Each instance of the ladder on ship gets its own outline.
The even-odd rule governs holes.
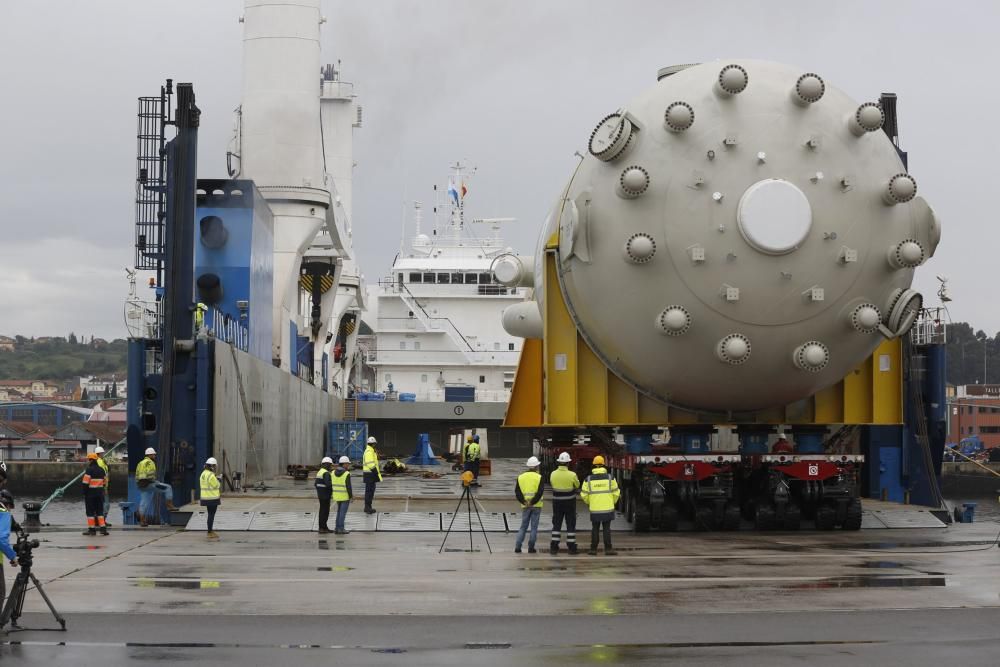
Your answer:
[[[348,398],[344,400],[343,409],[343,421],[350,422],[357,421],[358,409],[357,404],[358,402],[356,398]]]

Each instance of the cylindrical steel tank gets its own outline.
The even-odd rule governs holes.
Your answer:
[[[609,368],[640,391],[665,402],[702,410],[745,411],[793,403],[841,380],[874,351],[880,340],[905,334],[922,302],[910,288],[914,269],[934,253],[940,236],[939,224],[882,126],[885,114],[877,103],[858,103],[814,73],[771,62],[736,60],[663,69],[655,86],[599,122],[590,137],[589,150],[545,224],[534,269],[536,287],[543,285],[544,243],[558,229],[557,273],[563,297],[580,334]]]

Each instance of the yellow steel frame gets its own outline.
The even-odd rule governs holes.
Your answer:
[[[504,427],[656,426],[740,423],[807,425],[834,424],[901,424],[903,420],[902,351],[901,340],[883,341],[872,355],[840,382],[804,400],[778,408],[737,415],[714,415],[697,413],[660,402],[637,391],[608,369],[579,334],[564,303],[558,284],[554,236],[545,257],[545,285],[542,340],[527,339],[522,350]]]

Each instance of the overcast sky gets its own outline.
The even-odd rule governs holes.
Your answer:
[[[472,217],[517,217],[506,235],[515,248],[530,253],[543,218],[598,120],[652,84],[660,66],[738,57],[780,60],[820,74],[861,101],[891,90],[899,95],[900,138],[921,191],[943,220],[944,237],[935,258],[918,272],[916,288],[932,298],[938,274],[951,278],[951,317],[995,333],[1000,327],[994,277],[1000,240],[993,186],[1000,143],[996,120],[1000,91],[989,74],[1000,59],[1000,2],[881,2],[742,2],[470,0],[373,1],[324,0],[324,62],[342,61],[343,79],[353,81],[364,109],[364,127],[356,133],[354,223],[356,248],[369,282],[387,273],[396,252],[404,202],[433,200],[432,185],[446,182],[449,163],[459,159],[479,167],[465,204]],[[0,6],[0,334],[124,336],[125,267],[132,263],[136,96],[155,94],[164,77],[193,82],[202,113],[199,177],[223,177],[233,109],[241,102],[241,0],[109,0],[1,1]]]

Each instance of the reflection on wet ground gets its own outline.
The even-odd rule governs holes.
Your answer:
[[[818,581],[793,583],[785,587],[796,590],[814,590],[844,588],[894,588],[932,586],[947,586],[947,581],[945,577],[893,577],[868,576],[864,577],[835,577]]]

